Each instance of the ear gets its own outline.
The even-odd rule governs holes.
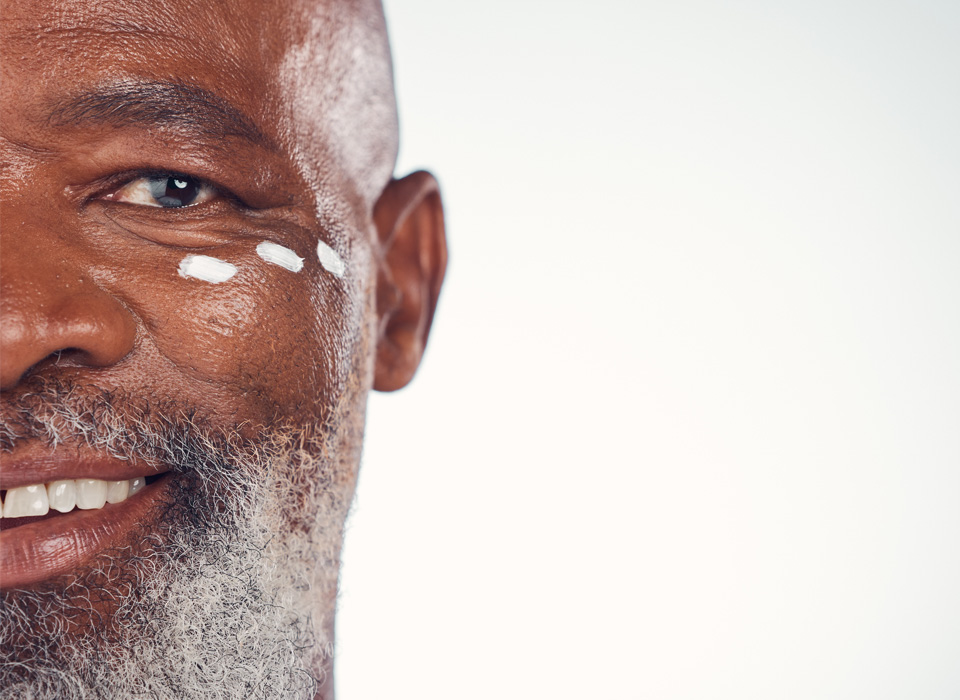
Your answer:
[[[393,391],[403,387],[413,378],[424,352],[447,264],[447,252],[443,212],[438,183],[430,173],[420,171],[389,183],[374,208],[374,220],[379,238],[379,264],[377,284],[377,309],[379,320],[374,388],[380,391]]]

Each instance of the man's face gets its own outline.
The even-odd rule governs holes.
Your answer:
[[[388,52],[379,5],[367,2],[212,3],[62,2],[25,1],[3,4],[0,109],[2,313],[0,445],[4,516],[0,521],[0,653],[5,664],[0,693],[19,682],[40,697],[120,697],[141,692],[173,697],[310,697],[328,662],[340,540],[359,461],[366,395],[370,388],[396,389],[410,380],[422,353],[445,266],[442,217],[434,180],[423,173],[391,182],[397,139]]]

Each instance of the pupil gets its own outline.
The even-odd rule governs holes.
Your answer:
[[[185,207],[193,203],[199,194],[200,182],[194,178],[179,176],[162,177],[151,178],[149,183],[151,194],[162,207],[171,208]]]

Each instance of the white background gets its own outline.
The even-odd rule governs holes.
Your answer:
[[[401,173],[427,166],[442,180],[452,261],[426,362],[410,389],[370,401],[367,452],[345,548],[337,666],[339,698],[762,699],[954,699],[960,697],[960,2],[773,0],[634,2],[391,0],[388,5],[402,121]]]

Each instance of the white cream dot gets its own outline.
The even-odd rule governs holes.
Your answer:
[[[345,264],[338,254],[332,248],[322,241],[318,241],[317,248],[317,254],[321,264],[325,269],[337,277],[342,277],[346,269]]]
[[[267,241],[263,241],[257,246],[256,251],[259,256],[264,260],[269,263],[275,264],[293,272],[299,272],[303,267],[303,258],[299,257],[293,250],[277,244]]]
[[[228,280],[237,273],[237,267],[231,264],[213,257],[202,255],[188,255],[180,262],[178,270],[179,275],[185,278],[192,277],[204,281],[216,284]]]

